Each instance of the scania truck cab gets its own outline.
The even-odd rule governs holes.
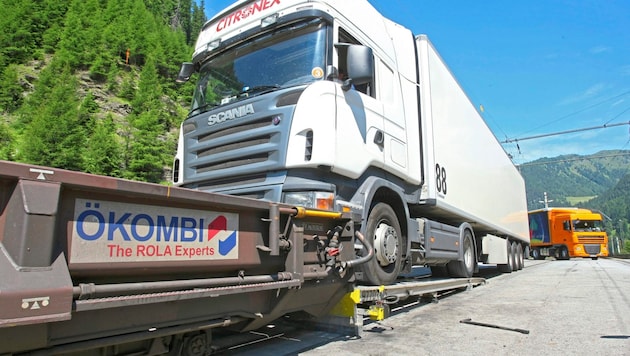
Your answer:
[[[353,211],[362,214],[361,230],[374,246],[375,258],[356,277],[373,284],[388,284],[414,264],[447,268],[451,275],[471,276],[479,261],[499,264],[510,271],[522,268],[523,250],[528,244],[524,181],[425,35],[414,36],[411,31],[383,17],[365,0],[323,0],[241,0],[222,11],[202,26],[191,63],[183,63],[178,80],[185,81],[193,77],[197,82],[189,115],[182,124],[173,170],[173,184],[195,189],[244,196],[325,210]],[[357,244],[357,255],[366,252]]]

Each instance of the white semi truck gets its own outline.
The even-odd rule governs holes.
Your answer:
[[[183,63],[178,80],[185,81],[195,75],[196,85],[191,110],[181,127],[173,175],[175,185],[201,190],[249,197],[324,210],[343,210],[361,213],[360,228],[374,248],[375,257],[355,274],[368,284],[390,284],[414,265],[424,265],[456,277],[470,277],[478,268],[478,262],[496,264],[505,272],[521,269],[529,242],[525,187],[522,177],[425,34],[414,36],[410,30],[387,19],[365,0],[240,0],[216,15],[202,27],[191,63]],[[357,243],[356,254],[361,256],[367,248]]]

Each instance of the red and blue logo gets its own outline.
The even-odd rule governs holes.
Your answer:
[[[208,224],[208,229],[207,227],[208,235],[208,241],[210,241],[220,233],[227,231],[227,218],[224,216],[219,216]],[[227,255],[236,247],[237,241],[237,235],[236,231],[232,231],[227,238],[218,241],[219,250],[219,254],[223,256]]]

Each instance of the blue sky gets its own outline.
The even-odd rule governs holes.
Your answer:
[[[477,108],[483,106],[483,118],[500,141],[630,121],[630,1],[624,0],[426,0],[369,0],[385,16],[411,29],[414,34],[427,34]],[[503,145],[517,165],[543,157],[553,157],[564,154],[591,154],[602,150],[619,149],[630,149],[630,124],[608,128],[522,141]],[[205,0],[205,8],[209,18],[233,2]]]

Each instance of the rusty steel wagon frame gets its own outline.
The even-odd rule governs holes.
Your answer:
[[[151,343],[151,348],[172,349],[176,336],[202,332],[210,338],[208,330],[217,327],[227,327],[242,331],[258,328],[287,313],[303,311],[316,317],[325,314],[346,293],[352,289],[353,267],[368,260],[372,254],[357,260],[354,253],[355,237],[365,244],[361,235],[354,232],[354,220],[352,214],[306,210],[281,204],[55,169],[0,161],[0,340],[0,353],[15,353],[32,350],[42,350],[46,353],[64,353],[143,341]],[[136,232],[128,248],[110,244],[104,255],[99,253],[92,243],[104,229],[109,229],[109,240],[114,240],[112,230],[122,230],[130,218],[144,223],[144,231],[153,231],[153,218],[137,210],[146,210],[165,214],[170,211],[200,214],[221,214],[235,218],[238,243],[233,245],[235,258],[213,259],[213,249],[200,247],[176,258],[162,259],[163,255],[174,254],[168,244],[154,244],[151,255],[141,242],[151,237],[147,234]],[[77,224],[81,204],[107,205],[125,210],[119,216],[91,213],[103,221],[92,230]],[[89,238],[82,241],[75,236],[78,230]]]

